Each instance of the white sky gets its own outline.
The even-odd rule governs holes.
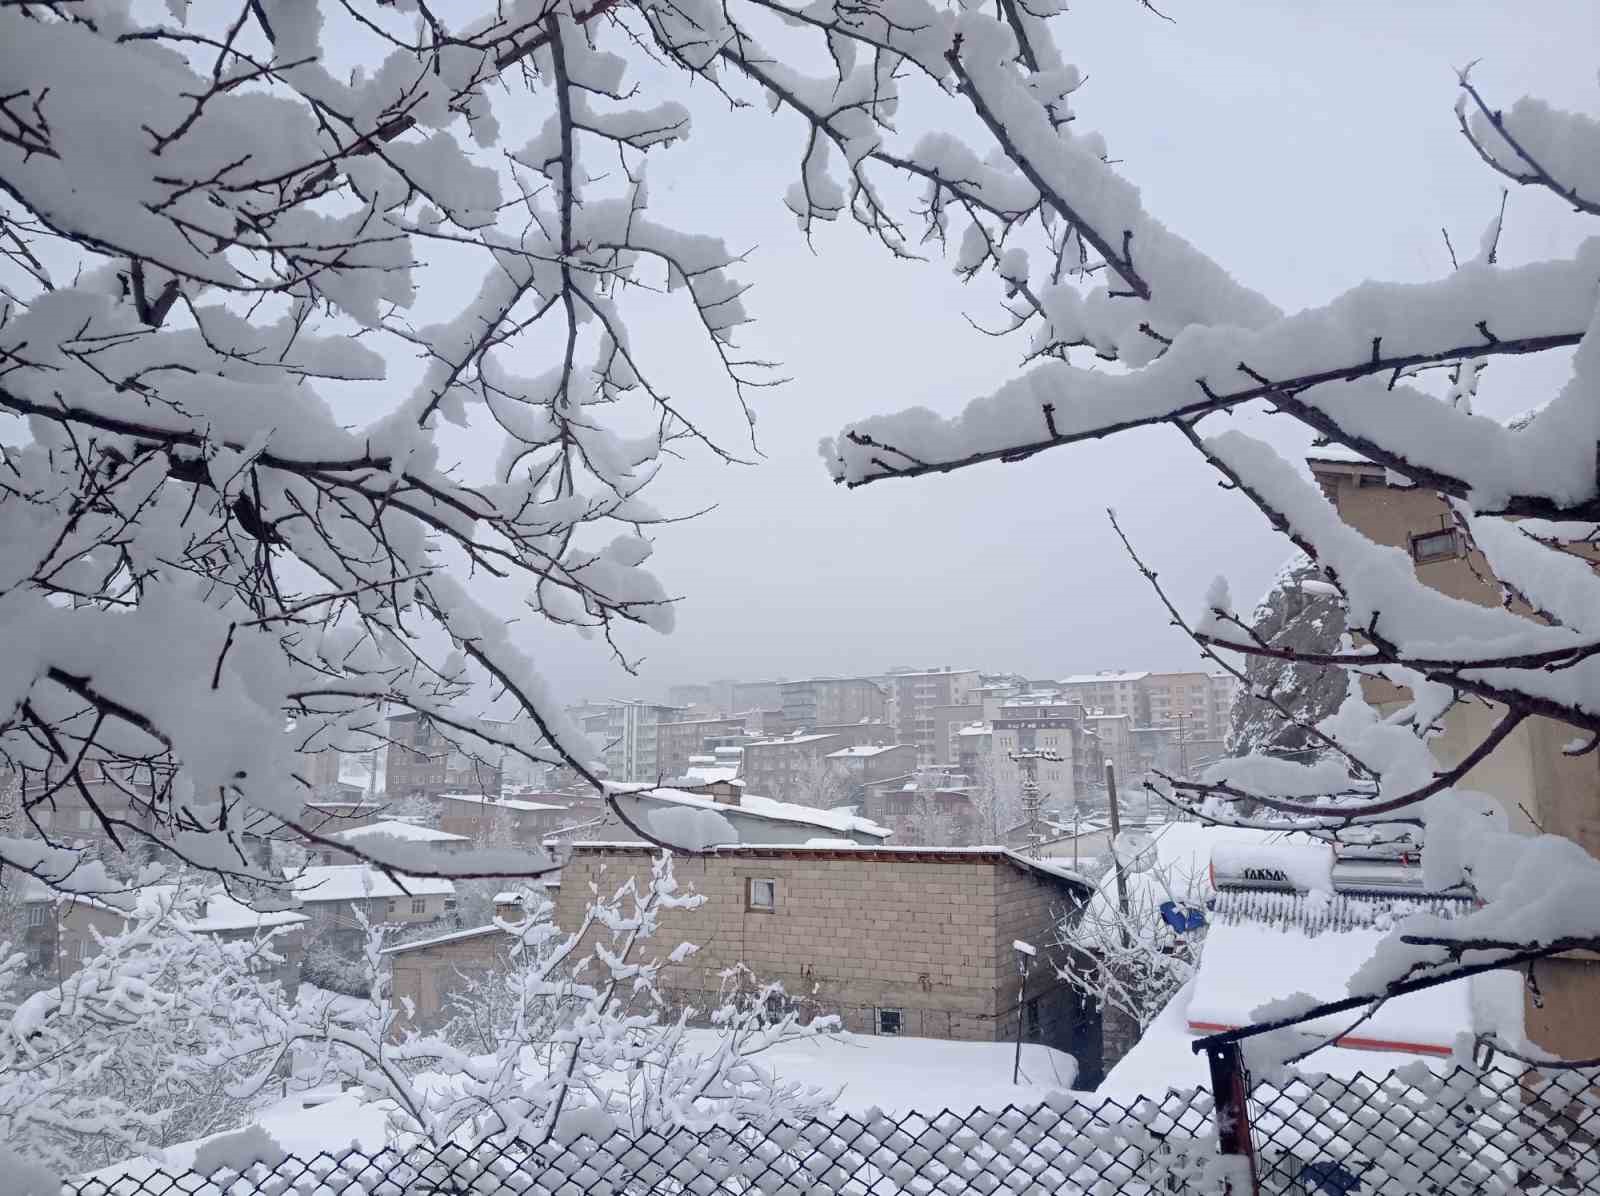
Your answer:
[[[1252,602],[1291,550],[1167,428],[1048,452],[1026,463],[845,491],[828,481],[815,446],[852,418],[921,404],[949,414],[1014,374],[1025,343],[980,336],[964,318],[998,324],[997,293],[987,281],[963,289],[945,263],[897,263],[850,222],[824,229],[810,250],[781,201],[801,152],[800,123],[758,108],[734,114],[710,93],[685,96],[696,116],[691,141],[651,158],[654,218],[756,250],[741,275],[756,284],[746,303],[759,323],[740,338],[748,350],[782,359],[791,384],[759,396],[761,465],[726,468],[702,456],[669,469],[650,494],[658,506],[677,512],[717,503],[702,519],[659,529],[654,566],[670,592],[684,596],[673,635],[631,634],[622,643],[644,661],[636,679],[608,662],[603,646],[526,621],[523,641],[565,696],[655,696],[676,681],[806,675],[946,664],[1043,676],[1104,668],[1188,667],[1196,658],[1116,544],[1103,513],[1108,505],[1187,611],[1217,572],[1227,573],[1240,604]],[[1154,215],[1288,311],[1325,302],[1362,279],[1425,280],[1449,270],[1440,225],[1469,256],[1499,201],[1500,185],[1455,129],[1453,67],[1482,57],[1475,81],[1505,107],[1529,91],[1561,106],[1595,113],[1600,7],[1591,0],[1426,0],[1313,4],[1281,0],[1171,0],[1169,25],[1127,0],[1083,0],[1056,28],[1065,55],[1089,76],[1076,101],[1080,130],[1099,130]],[[678,400],[737,448],[740,422],[675,299],[661,301],[662,323],[634,323],[635,338]],[[1500,258],[1509,264],[1566,252],[1587,229],[1544,192],[1512,194]],[[1494,364],[1485,374],[1479,410],[1506,416],[1542,402],[1565,375],[1564,361]],[[1307,443],[1303,432],[1258,417],[1250,425],[1289,447]]]
[[[527,616],[515,591],[482,587],[487,602],[518,622],[515,634],[562,698],[662,695],[673,682],[871,672],[900,665],[976,667],[1046,677],[1099,669],[1192,668],[1198,659],[1117,544],[1104,512],[1111,508],[1184,611],[1195,611],[1213,576],[1227,574],[1238,606],[1249,608],[1291,549],[1169,429],[1149,429],[940,477],[879,483],[851,492],[831,484],[816,447],[853,419],[921,404],[948,415],[1016,374],[1026,342],[982,336],[967,322],[1002,323],[991,279],[964,288],[944,261],[898,262],[850,221],[821,229],[809,246],[783,202],[805,140],[799,119],[757,107],[736,113],[705,87],[685,95],[680,77],[646,78],[647,100],[683,98],[695,115],[691,140],[651,156],[652,217],[688,232],[713,233],[752,255],[738,273],[755,285],[745,302],[758,322],[739,338],[749,355],[782,359],[790,384],[758,395],[760,464],[726,467],[702,452],[670,464],[648,497],[669,514],[715,505],[704,517],[656,529],[655,571],[680,602],[673,635],[624,628],[619,642],[642,666],[632,678],[595,642]],[[1449,270],[1441,225],[1468,256],[1499,203],[1502,180],[1481,163],[1455,127],[1455,67],[1481,58],[1474,78],[1491,101],[1507,107],[1526,94],[1599,116],[1600,3],[1595,0],[1340,0],[1165,0],[1169,24],[1129,0],[1080,0],[1056,28],[1063,51],[1089,78],[1074,98],[1079,131],[1099,131],[1152,214],[1288,312],[1324,303],[1365,279],[1425,281]],[[684,410],[733,449],[742,448],[742,419],[681,294],[641,300],[630,325],[639,354]],[[1545,191],[1513,192],[1499,254],[1509,264],[1565,255],[1592,229]],[[1566,378],[1565,356],[1492,362],[1480,387],[1478,411],[1503,418],[1543,403]],[[454,271],[446,250],[427,246],[447,285],[427,287],[410,317],[419,325],[451,317],[478,289],[478,269]],[[387,382],[347,388],[352,427],[385,411],[416,379],[417,361],[396,353]],[[446,432],[469,480],[484,476],[498,454],[499,436]],[[1297,426],[1259,414],[1234,418],[1296,455],[1309,440]],[[547,110],[528,101],[506,112],[505,147],[521,147]],[[507,351],[509,367],[530,378],[550,367],[539,333]]]

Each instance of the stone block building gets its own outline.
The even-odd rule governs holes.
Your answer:
[[[734,846],[674,859],[677,883],[707,897],[699,909],[662,912],[654,950],[663,956],[683,940],[700,946],[684,963],[665,967],[661,982],[676,1002],[703,1011],[715,1007],[721,971],[743,962],[759,981],[779,980],[802,1015],[838,1014],[849,1032],[1005,1042],[1016,1035],[1020,1016],[1024,1037],[1070,1051],[1083,1018],[1077,1002],[1054,972],[1067,955],[1053,945],[1058,924],[1076,916],[1093,889],[1066,869],[996,849],[911,849],[835,846]],[[647,881],[654,849],[641,844],[575,844],[564,870],[555,914],[560,928],[575,931],[585,915],[591,883],[612,892],[631,876]],[[1028,942],[1039,950],[1026,991],[1021,984],[1013,941]]]

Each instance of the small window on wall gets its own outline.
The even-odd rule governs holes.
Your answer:
[[[426,913],[426,902],[424,898],[417,897],[412,899],[411,904],[411,912],[415,915],[420,915]]]
[[[38,927],[45,925],[47,910],[45,904],[38,902],[28,904],[26,921],[29,927]]]
[[[1414,561],[1420,564],[1438,560],[1450,559],[1462,555],[1459,533],[1453,527],[1430,532],[1411,534],[1410,539],[1410,548]]]
[[[753,878],[748,879],[747,908],[754,911],[774,912],[776,907],[776,880],[771,878]]]
[[[903,1018],[901,1010],[880,1008],[876,1011],[877,1033],[883,1036],[898,1036],[902,1034]]]

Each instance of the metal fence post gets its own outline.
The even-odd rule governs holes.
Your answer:
[[[1237,1171],[1230,1170],[1224,1189],[1227,1196],[1259,1196],[1260,1188],[1248,1108],[1249,1090],[1240,1046],[1235,1041],[1206,1047],[1209,1066],[1220,1155]],[[1248,1187],[1242,1192],[1238,1190],[1238,1182],[1248,1182]]]

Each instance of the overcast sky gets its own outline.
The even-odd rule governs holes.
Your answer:
[[[743,274],[756,284],[747,302],[760,324],[741,339],[751,348],[781,357],[792,383],[759,399],[761,465],[729,468],[702,459],[671,469],[652,493],[657,505],[679,511],[716,503],[704,518],[657,532],[656,572],[682,601],[673,635],[633,634],[623,642],[644,659],[637,679],[608,663],[603,647],[527,623],[524,642],[566,694],[651,697],[676,681],[813,675],[944,664],[1046,676],[1105,668],[1192,668],[1198,653],[1167,621],[1111,535],[1103,509],[1114,506],[1132,539],[1189,611],[1215,573],[1227,573],[1240,604],[1254,601],[1291,550],[1166,428],[1049,452],[1021,465],[987,465],[946,477],[880,483],[852,492],[831,485],[815,447],[852,418],[921,404],[950,414],[1015,373],[1024,343],[976,334],[965,316],[994,324],[996,292],[986,283],[963,288],[945,265],[895,263],[850,223],[824,230],[810,250],[780,199],[792,176],[802,131],[794,121],[708,101],[696,105],[694,138],[651,169],[656,215],[756,250]],[[1594,50],[1600,43],[1600,7],[1591,0],[1287,3],[1282,0],[1171,0],[1169,25],[1127,0],[1083,0],[1056,28],[1065,55],[1089,75],[1077,98],[1078,128],[1099,130],[1154,214],[1287,311],[1322,303],[1364,279],[1427,280],[1449,269],[1440,226],[1469,254],[1499,201],[1500,180],[1481,165],[1454,125],[1454,66],[1482,57],[1475,80],[1503,105],[1530,91],[1564,107],[1598,111]],[[1512,194],[1500,257],[1509,264],[1565,252],[1585,229],[1543,192]],[[1479,409],[1506,416],[1538,404],[1565,375],[1562,361],[1489,368]],[[671,365],[681,324],[635,331]],[[693,394],[693,410],[714,423],[732,413],[721,390]],[[1292,449],[1306,436],[1260,416],[1251,423]],[[699,379],[686,348],[674,395]]]

